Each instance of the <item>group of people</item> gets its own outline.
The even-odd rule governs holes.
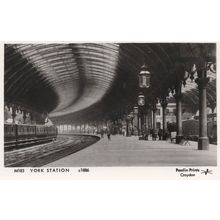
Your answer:
[[[112,130],[108,129],[106,131],[103,129],[101,129],[100,132],[101,138],[104,138],[104,135],[106,132],[108,140],[111,140],[111,131]]]
[[[142,136],[145,140],[149,140],[148,139],[149,134],[152,138],[152,140],[157,140],[158,137],[160,141],[161,140],[166,140],[168,137],[168,133],[164,133],[162,129],[156,130],[150,129],[148,133],[148,131],[142,132]],[[105,133],[106,134],[109,141],[110,139],[111,141],[111,130],[110,128],[104,129],[102,128],[100,131],[101,138],[104,138]],[[122,135],[125,136],[126,136],[126,133],[122,131]]]
[[[162,129],[156,130],[150,129],[148,133],[148,131],[144,132],[142,132],[142,136],[143,136],[145,140],[149,140],[148,139],[149,134],[151,138],[152,136],[152,140],[157,140],[158,137],[160,141],[161,140],[166,140],[168,137],[168,133],[166,132],[165,134]]]

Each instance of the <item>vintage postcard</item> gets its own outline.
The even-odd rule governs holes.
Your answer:
[[[0,42],[1,99],[1,137],[0,178],[59,179],[65,178],[82,179],[177,179],[184,180],[207,179],[220,179],[219,156],[219,120],[217,63],[220,45],[216,42],[178,42],[157,43],[145,42],[139,43],[131,42]]]

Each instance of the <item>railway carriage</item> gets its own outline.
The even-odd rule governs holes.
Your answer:
[[[11,141],[15,141],[16,139],[16,132],[17,134],[16,130],[16,126],[11,124],[4,124],[4,141],[6,142]]]
[[[32,139],[36,138],[35,131],[36,127],[33,125],[14,125],[17,126],[17,139],[19,140]]]
[[[57,128],[54,126],[37,125],[17,124],[4,124],[4,139],[5,145],[9,145],[13,144],[16,145],[19,143],[26,143],[32,141],[36,141],[36,143],[42,141],[49,141],[54,139],[57,135]]]
[[[46,126],[42,125],[36,125],[36,137],[41,138],[42,137],[46,137],[47,135],[47,131]]]

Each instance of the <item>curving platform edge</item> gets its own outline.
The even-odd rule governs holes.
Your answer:
[[[47,164],[74,153],[83,149],[95,143],[101,139],[97,135],[73,134],[59,135],[56,141],[46,144],[38,145],[30,147],[9,152],[5,152],[5,167],[39,167]]]

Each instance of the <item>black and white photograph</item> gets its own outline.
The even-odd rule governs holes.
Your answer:
[[[33,1],[23,0],[19,1],[9,0],[0,2],[0,102],[1,106],[0,123],[0,195],[1,219],[8,220],[74,219],[81,220],[121,219],[132,220],[160,219],[179,220],[219,220],[220,174],[220,155],[219,148],[220,128],[219,111],[220,107],[219,74],[220,52],[219,4],[218,0],[204,1],[147,0],[129,1],[112,0],[52,1],[43,0]]]
[[[184,167],[217,166],[217,117],[216,86],[216,43],[187,43],[115,42],[88,42],[76,43],[72,42],[64,43],[57,42],[29,43],[4,43],[4,167],[61,167],[81,167],[83,172],[92,167]]]

